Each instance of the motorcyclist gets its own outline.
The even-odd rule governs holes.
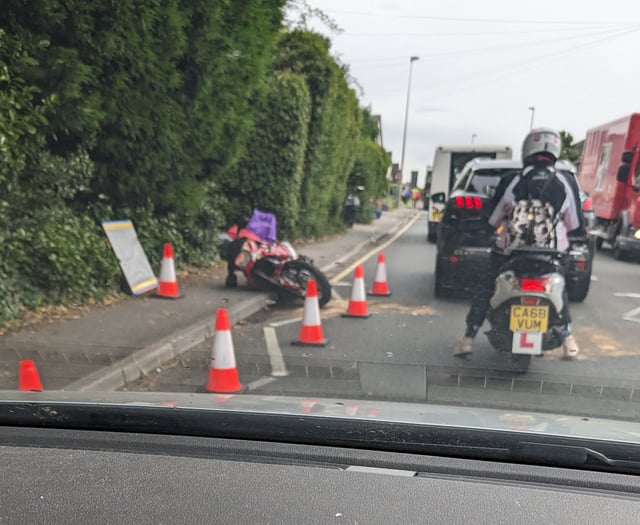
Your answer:
[[[226,232],[227,240],[221,246],[221,258],[227,262],[227,276],[225,282],[225,286],[231,288],[237,286],[237,277],[235,274],[235,260],[241,249],[244,243],[247,239],[259,242],[261,241],[260,237],[250,231],[247,227],[250,221],[251,217],[248,213],[243,212],[238,215],[234,224]]]
[[[349,227],[353,227],[359,210],[361,205],[360,199],[357,192],[362,191],[363,187],[359,185],[355,190],[349,193],[345,201],[343,211],[343,220]]]
[[[568,191],[568,185],[557,174],[554,165],[560,155],[562,142],[558,133],[550,128],[539,128],[530,131],[523,141],[522,150],[523,169],[518,173],[502,178],[492,199],[493,210],[488,223],[498,232],[495,245],[491,251],[488,270],[485,275],[479,276],[478,282],[466,320],[466,330],[463,338],[456,346],[454,355],[459,358],[468,359],[472,354],[473,341],[485,319],[499,270],[509,258],[509,250],[507,244],[507,233],[511,214],[517,202],[534,198],[550,203],[557,214],[555,225],[556,248],[565,252],[569,247],[567,233],[581,227],[579,202],[574,191]],[[563,334],[563,350],[565,359],[571,359],[578,354],[579,348],[575,339],[571,332],[571,323],[566,288],[563,298],[563,308],[560,314],[564,321]]]

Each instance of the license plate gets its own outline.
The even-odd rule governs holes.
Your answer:
[[[437,222],[441,220],[442,215],[442,211],[441,210],[437,210],[433,209],[431,213],[431,219],[433,222]]]
[[[545,306],[512,305],[510,313],[510,330],[514,332],[526,332],[543,333],[547,332],[548,327],[549,307]]]

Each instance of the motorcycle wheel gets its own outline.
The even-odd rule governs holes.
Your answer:
[[[595,242],[595,246],[596,250],[601,250],[603,246],[604,240],[602,237],[596,237]]]
[[[330,283],[324,274],[311,263],[304,261],[295,261],[287,264],[287,266],[295,268],[296,275],[294,279],[301,289],[298,293],[290,292],[299,297],[304,298],[306,294],[307,283],[312,279],[316,281],[318,292],[318,298],[319,306],[322,307],[330,300],[332,291]],[[288,271],[286,266],[284,271]]]
[[[568,297],[571,302],[583,302],[586,298],[588,294],[590,286],[590,274],[588,277],[581,280],[576,283],[573,283],[573,286],[567,288],[567,293]]]
[[[529,368],[531,361],[532,355],[515,354],[511,354],[511,367],[514,372],[523,374],[527,372]]]

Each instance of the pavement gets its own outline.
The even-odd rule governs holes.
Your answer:
[[[249,289],[240,275],[237,289],[224,288],[224,275],[210,280],[180,288],[183,298],[175,301],[156,298],[150,295],[129,298],[112,306],[92,311],[78,318],[20,331],[0,338],[0,389],[15,389],[17,385],[17,372],[20,359],[33,359],[37,364],[44,390],[115,390],[130,382],[159,368],[163,364],[179,356],[212,338],[216,309],[226,308],[233,324],[271,307],[274,299],[271,295]],[[422,210],[401,208],[384,212],[381,217],[368,225],[357,224],[343,233],[328,239],[296,246],[299,251],[312,258],[317,266],[331,278],[362,253],[378,244],[421,215]]]

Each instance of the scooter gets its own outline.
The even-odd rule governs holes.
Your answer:
[[[315,266],[310,258],[299,254],[289,242],[267,242],[260,239],[247,230],[233,227],[220,236],[220,253],[227,262],[228,273],[225,283],[227,287],[237,287],[237,278],[235,271],[239,270],[243,273],[249,286],[259,290],[276,292],[279,298],[292,297],[304,299],[308,282],[313,279],[317,283],[319,305],[324,306],[331,298],[331,286],[326,276]]]
[[[552,249],[521,247],[513,250],[511,259],[502,267],[496,281],[495,291],[490,301],[490,308],[487,318],[490,324],[490,329],[486,334],[490,343],[496,350],[510,354],[512,370],[524,374],[528,369],[533,355],[542,355],[543,352],[557,348],[562,345],[565,321],[560,314],[566,299],[564,270],[569,254]]]
[[[351,229],[354,225],[356,218],[361,206],[361,202],[359,196],[358,198],[357,192],[360,192],[364,190],[364,186],[357,186],[354,191],[350,193],[345,200],[342,215],[343,220],[346,225]]]

